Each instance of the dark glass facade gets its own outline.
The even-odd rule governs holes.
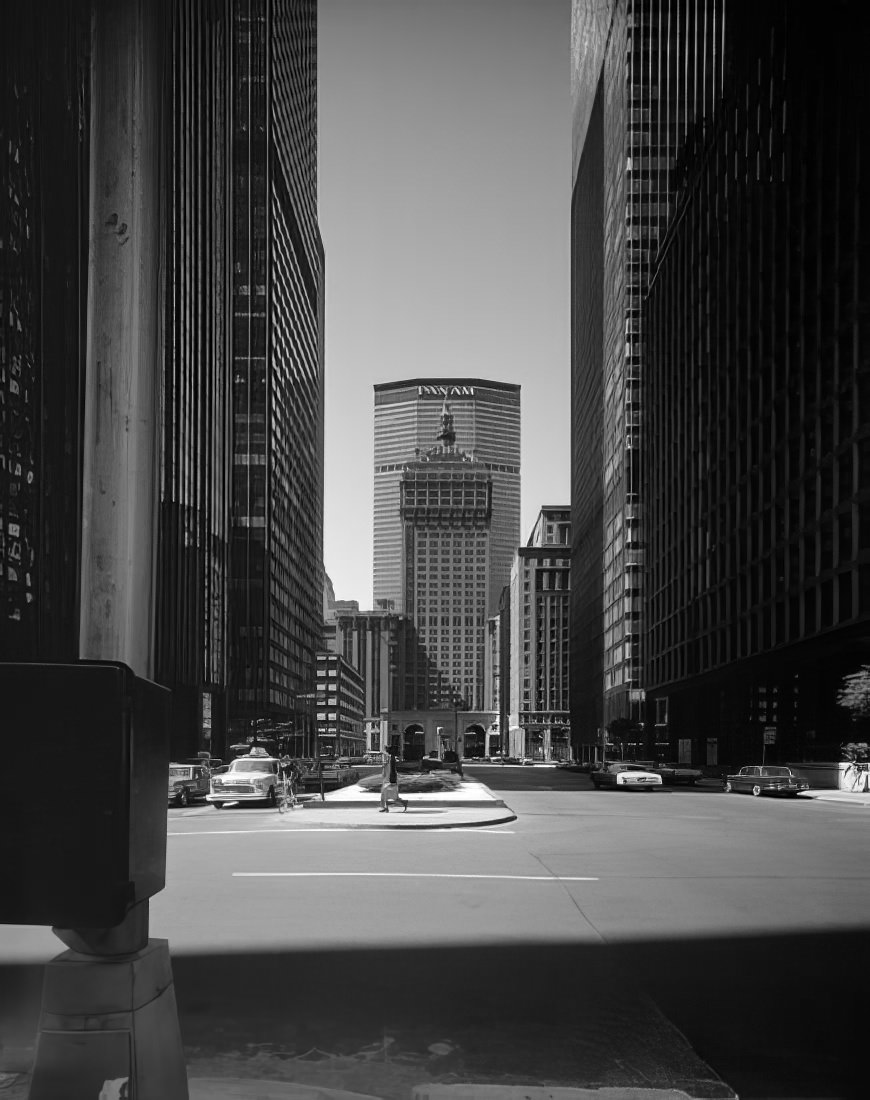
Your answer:
[[[322,624],[323,316],[323,255],[316,218],[316,6],[313,0],[238,0],[233,4],[232,171],[232,487],[229,595],[229,728],[236,737],[257,721],[286,723],[305,712],[297,697],[312,693]]]
[[[58,7],[6,2],[0,6],[0,660],[73,659],[78,657],[83,401],[87,288],[90,4],[72,2]]]
[[[571,478],[572,517],[570,647],[571,656],[570,695],[572,742],[575,757],[580,759],[580,743],[594,743],[603,724],[603,590],[602,586],[603,528],[602,436],[603,418],[602,328],[603,256],[603,94],[599,83],[572,197],[572,265]]]
[[[223,755],[226,702],[227,656],[227,595],[230,518],[229,259],[229,94],[231,67],[232,9],[229,0],[185,0],[171,6],[171,108],[168,114],[170,193],[166,224],[165,343],[157,601],[156,677],[173,690],[173,754],[180,759],[206,749]]]
[[[656,263],[647,303],[648,367],[645,401],[649,420],[649,549],[647,681],[650,723],[660,744],[690,741],[695,761],[738,765],[760,758],[765,728],[776,738],[766,755],[780,760],[836,756],[836,745],[855,736],[849,713],[835,703],[841,680],[866,660],[870,622],[870,286],[861,258],[870,254],[866,201],[868,79],[860,38],[849,31],[860,9],[846,2],[830,17],[784,2],[746,9],[730,5],[724,31],[724,87],[705,128],[689,134],[678,163],[677,211]]]
[[[572,727],[575,744],[593,742],[614,719],[644,720],[644,660],[647,563],[646,498],[647,431],[645,397],[647,334],[644,303],[653,263],[674,208],[675,195],[683,176],[679,156],[696,142],[721,88],[721,3],[716,0],[610,0],[575,0],[572,21],[575,169],[572,209],[572,516],[575,544],[572,556],[573,622]]]

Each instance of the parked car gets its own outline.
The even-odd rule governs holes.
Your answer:
[[[219,809],[227,802],[241,802],[264,801],[273,806],[276,804],[276,786],[278,782],[279,763],[277,759],[268,755],[264,749],[254,749],[247,755],[233,760],[223,774],[212,777],[207,800]]]
[[[423,758],[420,762],[420,768],[421,772],[425,773],[436,770],[446,770],[457,774],[462,775],[462,763],[457,753],[451,750],[445,750],[441,758],[431,755]]]
[[[677,763],[654,764],[650,769],[661,776],[665,784],[694,784],[703,777],[703,772],[699,769]]]
[[[178,806],[188,806],[193,799],[204,798],[208,795],[210,784],[210,770],[204,763],[200,762],[177,763],[173,762],[169,765],[168,788],[168,802]]]
[[[592,782],[596,789],[608,788],[624,790],[651,790],[662,786],[663,781],[661,776],[644,768],[628,763],[607,763],[600,769],[591,773]]]
[[[809,782],[788,766],[760,766],[743,766],[738,773],[726,777],[724,788],[725,792],[745,792],[757,797],[763,794],[783,795],[796,797],[800,793],[809,789]]]

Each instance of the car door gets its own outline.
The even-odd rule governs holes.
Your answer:
[[[732,784],[736,789],[744,792],[751,791],[752,787],[758,782],[759,768],[755,766],[741,768],[737,778],[737,782]]]

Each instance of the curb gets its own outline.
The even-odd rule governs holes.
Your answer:
[[[504,815],[491,819],[470,821],[466,819],[451,822],[442,820],[434,822],[393,824],[377,822],[343,823],[337,822],[323,823],[320,827],[348,830],[436,830],[441,830],[453,828],[470,828],[485,827],[504,824],[517,820],[517,815],[512,812],[508,815]]]
[[[690,1100],[690,1094],[678,1089],[627,1087],[612,1087],[594,1088],[567,1086],[529,1086],[454,1083],[448,1084],[424,1084],[413,1087],[410,1100]],[[376,1096],[337,1088],[258,1079],[189,1078],[190,1100],[378,1100]]]
[[[506,803],[502,799],[468,800],[459,801],[444,799],[435,799],[423,801],[417,801],[412,798],[403,798],[409,805],[419,809],[430,808],[449,808],[460,810],[472,808],[477,809],[484,809],[494,807],[506,807]],[[336,800],[301,804],[303,809],[329,809],[333,808],[348,809],[375,809],[377,801],[370,802],[359,800]]]

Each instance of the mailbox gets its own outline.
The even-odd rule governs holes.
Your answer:
[[[110,928],[120,923],[131,906],[159,892],[165,884],[166,818],[171,692],[137,676],[123,663],[89,661],[76,663],[0,663],[0,746],[0,865],[4,884],[0,890],[0,923],[40,924],[71,928]]]

